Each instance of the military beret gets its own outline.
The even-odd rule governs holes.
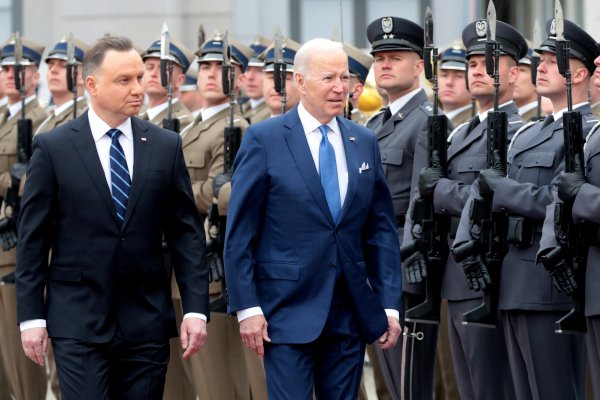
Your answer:
[[[466,57],[466,53],[465,49],[460,46],[453,45],[442,52],[440,59],[440,69],[445,70],[451,70],[466,71],[467,62]]]
[[[66,35],[61,38],[61,39],[49,52],[45,59],[46,64],[50,59],[58,59],[68,61],[67,58],[68,36]],[[72,40],[74,45],[74,55],[76,60],[83,63],[83,59],[85,52],[90,48],[87,44],[72,36]]]
[[[564,38],[569,41],[569,53],[571,58],[579,59],[592,74],[595,70],[594,60],[600,55],[600,46],[588,33],[576,24],[564,18]],[[534,50],[537,52],[547,52],[556,53],[556,28],[554,19],[551,19],[546,22],[546,28],[547,38],[541,43],[539,47]]]
[[[415,23],[406,19],[395,17],[383,17],[370,23],[367,28],[367,37],[372,46],[371,54],[382,51],[393,51],[402,50],[413,51],[417,53],[422,57],[424,44],[424,32],[422,27]]]
[[[259,58],[260,56],[272,42],[268,39],[263,36],[259,35],[254,38],[252,44],[251,42],[250,47],[253,51],[253,54],[249,61],[248,66],[257,67],[264,67],[264,62]]]
[[[283,37],[282,42],[282,53],[283,61],[286,65],[286,71],[290,72],[294,72],[294,60],[297,52],[301,46],[300,44],[288,38]],[[264,71],[274,71],[275,53],[274,42],[261,54],[261,58],[264,62]]]
[[[528,47],[524,37],[512,26],[501,21],[497,21],[496,26],[496,41],[500,43],[500,49],[502,54],[509,55],[517,62],[526,55]],[[487,37],[487,20],[478,20],[471,23],[465,27],[462,33],[462,39],[467,51],[467,57],[478,54],[480,55],[485,54],[485,50]]]
[[[365,83],[367,77],[371,66],[373,62],[373,57],[365,53],[359,49],[351,45],[344,43],[344,50],[348,57],[348,61],[349,69],[350,73],[356,75],[362,83]]]
[[[39,65],[45,48],[44,46],[36,43],[21,36],[22,50],[22,56],[21,65]],[[14,34],[3,46],[1,50],[1,65],[15,65],[15,44],[16,42]]]
[[[172,38],[169,39],[169,54],[173,57],[173,61],[182,68],[185,73],[191,64],[191,63],[194,58],[194,54],[186,47]],[[146,50],[142,51],[140,55],[143,60],[150,58],[161,58],[161,39],[158,39],[153,42],[150,45]]]
[[[198,56],[198,62],[223,61],[223,42],[224,36],[218,29],[206,42],[202,44],[195,54]],[[253,53],[253,50],[230,36],[228,36],[228,43],[231,50],[231,62],[240,66],[244,72]]]

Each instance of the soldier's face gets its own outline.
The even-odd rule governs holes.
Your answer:
[[[469,90],[472,96],[479,100],[492,97],[494,93],[494,89],[493,85],[494,81],[486,72],[485,55],[471,55],[468,60],[468,70]],[[510,56],[502,55],[499,62],[499,69],[500,97],[504,96],[510,88],[512,88],[518,79],[519,71],[514,61]]]
[[[53,93],[65,93],[68,89],[66,79],[66,69],[67,61],[58,59],[49,59],[47,62],[48,71],[47,69],[47,81],[49,90]],[[81,71],[81,68],[78,68],[78,71]]]
[[[221,104],[227,101],[227,95],[223,93],[222,80],[222,63],[219,61],[200,62],[197,84],[204,101],[204,107],[209,107]],[[237,83],[238,81],[241,70],[236,66],[235,71]]]
[[[410,51],[382,51],[374,54],[374,65],[375,79],[378,87],[385,89],[390,97],[390,101],[393,101],[410,91],[419,87],[419,76],[423,69],[423,62],[417,53]]]
[[[349,76],[347,55],[342,52],[331,54],[314,55],[311,59],[306,76],[299,73],[295,74],[295,82],[298,88],[302,102],[306,108],[317,120],[324,125],[343,112],[346,100],[349,90]]]
[[[263,74],[262,67],[255,67],[249,66],[244,74],[245,78],[244,87],[246,95],[252,99],[258,99],[263,97]]]
[[[531,66],[524,64],[519,64],[519,77],[514,87],[514,94],[513,98],[517,103],[519,105],[526,102],[530,102],[535,100],[537,96],[536,92],[536,88],[533,84],[531,80]]]
[[[20,94],[15,85],[14,78],[14,74],[15,70],[13,65],[2,66],[2,71],[0,74],[0,79],[5,89],[5,93],[11,101],[18,100]],[[28,97],[33,95],[39,81],[39,73],[36,66],[31,65],[25,67],[25,83],[21,82],[25,89],[26,96]]]
[[[455,109],[468,104],[471,102],[471,96],[466,87],[466,75],[464,71],[456,70],[445,69],[440,70],[438,79],[439,89],[438,96],[443,108]]]
[[[277,115],[281,114],[282,108],[282,96],[275,90],[274,77],[274,72],[265,72],[263,75],[263,91],[266,104],[269,106],[272,115]],[[300,96],[297,88],[293,82],[293,72],[286,72],[286,111],[298,104]]]
[[[134,49],[127,51],[108,50],[100,67],[91,75],[86,77],[86,88],[90,95],[94,111],[102,118],[112,126],[123,122],[131,116],[138,114],[143,102],[143,94],[142,80],[144,73],[144,65],[138,53]]]
[[[162,86],[160,71],[160,59],[152,57],[144,59],[144,76],[142,82],[145,93],[149,96],[157,95],[158,96],[167,96],[167,88]],[[173,75],[172,77],[174,90],[177,90],[180,85],[181,81],[186,79],[180,66],[174,63],[173,68]]]

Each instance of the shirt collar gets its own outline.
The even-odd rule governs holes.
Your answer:
[[[8,108],[10,113],[10,117],[11,119],[17,115],[21,110],[21,101],[20,101],[8,106]],[[31,96],[30,96],[25,99],[25,106],[29,104],[32,101],[36,99],[36,95],[35,94]]]
[[[73,100],[71,99],[62,105],[58,107],[55,108],[53,112],[54,116],[58,116],[59,115],[73,105]],[[81,96],[77,98],[78,105],[81,101],[85,101],[85,97]]]
[[[4,106],[8,104],[8,97],[6,96],[0,99],[0,107]]]
[[[483,111],[478,114],[480,121],[481,122],[482,122],[486,120],[489,112],[493,112],[493,108],[491,108]],[[500,109],[510,104],[511,103],[513,103],[513,100],[510,100],[500,105],[499,104],[498,109]]]
[[[90,128],[95,142],[97,142],[104,137],[108,131],[112,128],[96,114],[91,105],[88,110],[88,119],[90,124]],[[125,137],[132,141],[133,141],[133,135],[132,131],[131,118],[129,118],[116,128],[120,130]]]
[[[397,99],[393,102],[389,104],[389,108],[391,113],[391,115],[395,115],[399,110],[407,104],[409,100],[422,90],[420,87],[416,89]]]
[[[556,121],[561,118],[562,118],[563,114],[563,113],[568,111],[568,107],[566,107],[559,111],[552,114],[554,118],[554,121]],[[572,106],[572,109],[575,110],[580,107],[588,103],[586,102],[582,102]]]
[[[201,111],[202,118],[202,121],[206,121],[210,118],[229,106],[227,102],[222,104],[205,108],[204,107]]]
[[[317,130],[322,124],[308,112],[301,102],[298,105],[298,114],[305,133],[307,135]],[[341,134],[339,126],[336,118],[335,117],[326,124],[331,130],[334,134]]]
[[[537,107],[538,103],[537,101],[533,101],[533,102],[528,103],[519,108],[518,111],[519,115],[523,115],[529,111]]]
[[[249,102],[251,109],[254,109],[260,105],[265,102],[264,98],[262,97],[258,99],[249,99]]]
[[[152,120],[157,116],[164,110],[168,108],[168,100],[156,106],[147,109],[146,111],[148,115],[148,120]],[[179,100],[176,98],[174,98],[171,104],[174,105]]]
[[[459,114],[468,109],[472,107],[472,105],[470,104],[468,104],[464,106],[451,111],[445,112],[446,117],[447,115],[448,120],[450,120]]]

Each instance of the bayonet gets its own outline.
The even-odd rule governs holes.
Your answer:
[[[160,50],[160,65],[161,85],[167,89],[167,116],[162,122],[164,128],[178,133],[180,129],[179,123],[179,119],[173,117],[172,113],[173,93],[173,71],[175,59],[171,54],[170,49],[170,35],[167,23],[165,22],[162,27],[161,33]]]
[[[66,76],[67,86],[68,90],[72,92],[73,98],[73,119],[77,118],[77,99],[78,95],[77,90],[77,83],[78,67],[79,63],[75,56],[75,46],[72,33],[71,31],[66,37],[67,45],[67,51],[66,55],[67,59],[66,70]]]
[[[274,37],[274,82],[275,90],[281,95],[282,111],[283,115],[286,111],[287,96],[286,93],[286,72],[287,66],[283,58],[283,51],[284,43],[283,37],[279,28],[277,28]]]
[[[492,0],[490,0],[488,4],[487,13],[488,30],[487,31],[487,39],[490,41],[496,41],[496,23],[497,19],[495,6]]]
[[[532,84],[535,85],[537,84],[537,69],[540,63],[540,56],[537,52],[533,51],[531,59],[531,76]],[[536,17],[534,24],[533,35],[533,47],[540,45],[542,41],[542,36],[541,32],[540,23]],[[541,96],[538,92],[537,97],[537,104],[536,119],[540,121],[542,112],[541,105]]]

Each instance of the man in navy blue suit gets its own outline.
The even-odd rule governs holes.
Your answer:
[[[401,334],[400,313],[403,309],[401,297],[401,271],[398,241],[391,198],[380,164],[380,154],[376,139],[371,131],[340,117],[348,95],[349,77],[347,57],[341,44],[324,39],[314,39],[303,45],[295,56],[294,82],[300,93],[300,104],[287,113],[252,126],[247,130],[235,162],[225,247],[225,265],[229,294],[229,313],[237,313],[243,342],[260,356],[264,356],[269,399],[313,399],[313,389],[319,399],[356,399],[361,376],[365,345],[377,340],[382,348],[393,348]]]

